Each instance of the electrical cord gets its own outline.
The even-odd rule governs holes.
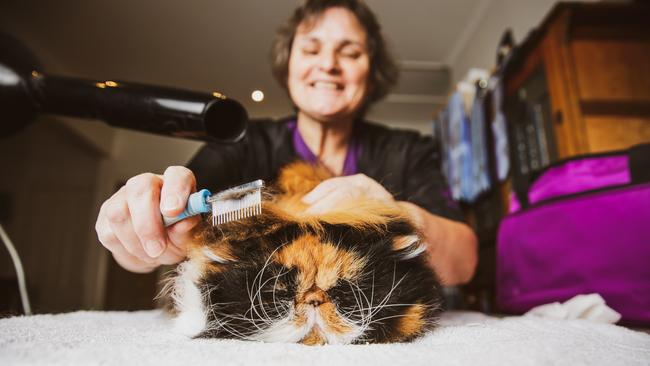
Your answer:
[[[32,313],[26,286],[25,276],[21,260],[12,242],[7,234],[4,229],[4,228],[0,222],[0,237],[7,248],[13,262],[16,272],[18,278],[19,290],[22,304],[25,315],[31,315]]]

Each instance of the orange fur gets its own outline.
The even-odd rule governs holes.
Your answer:
[[[283,192],[266,207],[275,213],[279,211],[283,212],[285,217],[289,216],[292,220],[312,227],[318,227],[319,221],[331,224],[344,224],[359,228],[378,227],[386,224],[388,220],[398,218],[408,218],[408,213],[398,205],[387,205],[386,202],[362,197],[339,202],[337,207],[326,213],[312,214],[306,212],[308,206],[301,201],[302,197],[312,190],[325,179],[331,178],[331,174],[325,168],[308,164],[303,162],[295,162],[285,167],[279,176],[278,185]]]
[[[286,196],[294,197],[297,196],[302,196],[312,190],[323,181],[332,177],[325,167],[313,165],[298,161],[288,165],[283,168],[278,179],[278,186]]]
[[[316,329],[312,329],[307,336],[301,340],[300,344],[301,343],[305,345],[321,345],[325,344],[325,340],[321,335]]]
[[[335,334],[344,334],[350,331],[350,326],[344,322],[341,318],[337,313],[336,308],[334,304],[329,302],[320,306],[319,310],[329,331]]]
[[[325,291],[334,286],[339,278],[350,279],[354,277],[363,266],[364,262],[354,254],[344,250],[336,248],[333,244],[321,242],[318,237],[311,235],[305,235],[282,248],[276,255],[276,261],[288,268],[298,268],[300,275],[299,280],[298,293],[304,294],[315,285],[319,288]]]
[[[423,317],[426,308],[420,304],[415,304],[408,309],[403,316],[399,318],[398,323],[396,327],[397,337],[398,340],[410,339],[420,334],[425,324]]]

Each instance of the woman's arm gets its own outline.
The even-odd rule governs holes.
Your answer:
[[[471,279],[474,274],[477,263],[477,238],[471,229],[465,224],[444,218],[433,214],[413,203],[404,201],[397,201],[397,204],[407,211],[418,228],[422,233],[428,246],[429,258],[429,263],[436,271],[445,286],[449,286],[466,283]],[[313,213],[325,212],[336,207],[339,202],[364,196],[383,201],[389,204],[395,204],[393,197],[379,183],[363,174],[357,174],[352,176],[337,177],[326,180],[320,184],[304,197],[303,201],[311,207],[307,210]]]

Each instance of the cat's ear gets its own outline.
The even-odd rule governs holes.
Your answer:
[[[400,260],[408,260],[416,257],[426,252],[426,244],[418,235],[414,234],[408,235],[394,236],[392,243],[392,248],[396,253]]]

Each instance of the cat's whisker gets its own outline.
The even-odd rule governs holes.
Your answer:
[[[213,320],[206,325],[206,331],[222,329],[239,339],[243,335],[237,334],[228,327],[228,321],[221,321],[217,315],[215,310],[216,306],[213,305],[211,301],[211,295],[212,291],[217,288],[210,288],[207,292],[207,299],[208,307],[213,315]]]
[[[242,333],[234,328],[229,326],[229,321],[224,321],[226,322],[219,322],[218,324],[218,328],[211,328],[213,329],[208,328],[208,330],[219,329],[221,329],[225,331],[236,339],[251,340],[250,335],[254,334],[253,333],[249,334]]]
[[[237,316],[233,314],[225,314],[220,312],[216,312],[214,308],[211,308],[214,318],[214,322],[216,322],[220,329],[222,329],[237,338],[249,340],[254,340],[250,337],[255,334],[255,330],[249,330],[245,333],[241,332],[233,327],[229,326],[230,320],[236,320],[243,321],[247,323],[251,324],[260,331],[264,330],[259,327],[255,321],[246,317],[241,316]],[[220,319],[231,319],[224,321],[220,321]]]
[[[281,275],[288,272],[289,271],[286,271],[268,279],[263,283],[259,286],[258,290],[256,293],[256,297],[260,299],[260,305],[263,306],[261,297],[261,290],[268,282],[273,281],[274,281],[274,285],[272,289],[274,304],[275,302],[275,289],[278,280]],[[264,314],[267,315],[268,318],[268,314]],[[277,312],[277,307],[276,310]]]
[[[251,306],[250,305],[251,317],[251,321],[253,316],[253,311],[260,319],[265,319],[264,316],[257,311],[257,306],[256,302],[257,294],[259,290],[255,290],[255,286],[258,278],[264,270],[264,266],[255,276],[252,281],[250,289],[248,292]]]
[[[261,310],[264,319],[269,322],[271,321],[271,317],[268,314],[265,309],[265,305],[261,296],[262,291],[261,290],[265,284],[274,279],[271,278],[269,279],[268,279],[263,283],[259,285],[257,290],[255,294],[254,293],[253,298],[258,300],[257,302],[259,303],[259,307]],[[258,304],[255,304],[254,307],[257,308]]]
[[[249,299],[250,304],[250,308],[243,314],[245,315],[250,313],[250,318],[251,322],[254,322],[253,316],[254,314],[253,313],[257,314],[258,317],[262,318],[259,314],[255,308],[255,301],[253,300],[252,289],[253,291],[252,284],[250,288],[248,285],[248,276],[247,272],[245,276],[246,280],[246,287]],[[258,326],[258,330],[262,330],[259,328]]]
[[[277,284],[280,277],[281,276],[289,272],[288,270],[286,271],[282,270],[279,274],[275,276],[275,280],[273,285],[273,289],[272,296],[273,304],[277,313],[279,314],[280,312],[277,307],[276,294]]]
[[[363,296],[368,304],[370,303],[364,293],[359,286],[358,283],[354,283],[348,280],[346,280],[349,284],[352,290],[354,296],[357,303],[358,308],[366,308],[363,304],[363,300],[361,296]],[[368,314],[362,311],[360,314],[361,319],[360,320],[360,325],[364,332],[367,328]],[[358,289],[359,296],[354,295],[355,291],[353,285]]]
[[[363,307],[362,306],[360,302],[360,299],[357,295],[354,288],[350,282],[350,281],[345,280],[347,281],[349,286],[350,286],[351,292],[355,300],[356,305],[353,307],[352,308],[354,309],[358,307],[359,308]]]
[[[358,287],[360,294],[364,297],[365,301],[368,306],[372,307],[372,304],[373,300],[372,296],[374,296],[374,283],[371,290],[373,294],[369,300],[365,293],[359,286],[357,282],[356,284],[357,289]],[[373,314],[369,311],[361,314],[362,318],[362,322],[366,327],[369,322],[372,315]],[[373,272],[373,278],[374,276],[374,270]]]
[[[257,324],[257,322],[265,322],[262,320],[257,320],[259,321],[251,320],[250,318],[239,315],[233,314],[221,314],[221,317],[230,319],[235,320],[245,321],[252,324]]]
[[[390,304],[384,305],[380,308],[400,307],[410,306],[417,305],[422,305],[424,304],[415,303],[411,304],[405,303],[407,304]],[[369,309],[375,309],[379,307],[377,305],[376,307],[370,308],[359,309],[350,312],[357,312],[366,311]]]
[[[351,291],[352,294],[355,300],[355,305],[350,309],[352,310],[356,310],[356,309],[361,307],[360,301],[355,292],[354,288],[350,285]],[[337,306],[338,309],[341,310],[341,316],[347,319],[354,322],[354,321],[355,320],[349,319],[349,315],[353,313],[353,311],[346,311],[347,308],[342,306]]]
[[[383,320],[395,318],[399,318],[408,317],[412,315],[406,314],[395,314],[397,315],[393,315],[380,318],[371,320],[371,324],[377,323],[381,323]]]
[[[215,329],[213,323],[216,323],[219,328],[223,328],[222,322],[217,317],[215,313],[215,306],[212,302],[211,297],[212,292],[217,288],[216,287],[210,288],[209,288],[207,292],[204,294],[204,300],[207,304],[207,307],[212,314],[213,320],[207,323],[206,326],[206,330],[209,329]]]
[[[264,306],[261,298],[261,294],[262,284],[260,283],[252,296],[251,297],[251,305],[256,314],[261,318],[265,320],[269,318],[264,309]],[[268,260],[262,268],[258,273],[253,280],[252,289],[254,289],[255,284],[258,280],[258,276],[260,282],[264,271],[268,263]],[[262,314],[256,311],[257,305],[257,299],[259,299],[259,304],[261,308]]]
[[[395,269],[394,271],[393,280],[393,284],[391,288],[388,293],[380,303],[378,306],[378,308],[371,313],[371,317],[374,317],[385,305],[390,299],[391,296],[395,289],[399,286],[402,281],[406,278],[407,274],[406,274],[400,278],[400,280],[396,283],[394,282],[395,278]]]
[[[248,313],[250,317],[245,318],[250,322],[256,324],[260,322],[266,325],[272,325],[272,322],[257,311],[258,306],[253,299],[252,295],[249,290],[249,298],[250,308],[243,314],[245,317]],[[258,327],[258,330],[262,331],[263,329]]]
[[[215,306],[220,306],[236,304],[240,304],[242,302],[236,301],[231,301],[227,302],[220,302],[212,303],[214,307]],[[213,291],[212,289],[211,291]]]
[[[352,290],[352,294],[356,303],[356,307],[360,309],[364,307],[362,303],[361,295],[363,295],[363,291],[360,289],[358,284],[352,283],[352,281],[346,280],[346,281],[350,287],[350,290]],[[355,285],[358,290],[359,294],[358,296],[356,292],[354,287]],[[361,314],[361,320],[363,323],[363,314]]]
[[[252,302],[255,298],[259,299],[259,303],[261,307],[262,312],[265,318],[270,322],[272,322],[269,316],[265,311],[263,301],[261,297],[261,290],[264,284],[268,283],[268,280],[262,284],[263,273],[264,273],[275,253],[286,245],[286,243],[283,243],[276,248],[270,253],[261,269],[256,276],[253,281],[254,284],[257,279],[258,285],[258,289],[253,297]]]
[[[373,270],[372,273],[372,278],[371,295],[370,308],[372,308],[374,299],[375,283],[375,270]],[[372,314],[371,312],[370,314]],[[369,318],[368,320],[370,320]]]
[[[364,313],[370,309],[373,311],[378,308],[378,310],[394,307],[405,307],[416,306],[430,307],[429,305],[418,303],[406,303],[402,304],[391,304],[379,306],[372,308],[353,310],[348,313],[354,313],[359,312]],[[383,320],[398,317],[408,316],[408,314],[399,314],[401,315],[396,315],[379,318],[370,318],[366,326],[369,327],[373,324],[379,323]]]
[[[367,329],[371,329],[371,325],[377,323],[377,319],[372,319],[383,309],[391,306],[394,304],[387,305],[394,291],[406,277],[406,274],[399,279],[399,281],[395,282],[396,276],[396,266],[394,263],[393,276],[390,290],[388,292],[377,305],[373,305],[375,285],[374,283],[375,275],[374,271],[372,272],[373,278],[370,300],[366,297],[364,292],[359,288],[358,283],[356,286],[359,290],[359,292],[365,299],[368,306],[358,306],[358,309],[347,313],[349,314],[358,313],[361,318],[361,325],[364,333]],[[350,284],[353,284],[349,281]]]
[[[372,311],[371,309],[369,317],[371,320],[373,316],[381,310],[382,306],[386,304],[386,303],[390,298],[396,286],[395,284],[396,270],[396,265],[394,264],[391,288],[388,292],[382,299],[379,303],[378,305],[374,306],[371,305]],[[373,285],[373,289],[374,291],[374,287]]]

